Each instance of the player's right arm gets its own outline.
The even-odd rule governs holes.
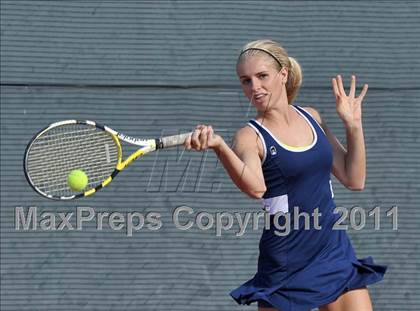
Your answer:
[[[255,132],[250,127],[245,127],[239,130],[235,136],[232,148],[225,142],[221,136],[214,134],[211,126],[198,125],[190,138],[186,140],[185,145],[187,149],[203,150],[210,148],[214,150],[232,180],[239,189],[248,195],[253,198],[261,198],[266,190],[261,164],[261,156],[263,151],[261,142]]]

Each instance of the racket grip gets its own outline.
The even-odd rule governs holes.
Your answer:
[[[193,133],[189,132],[191,133],[185,133],[171,136],[163,137],[159,139],[158,140],[157,149],[166,148],[184,144],[185,140]]]

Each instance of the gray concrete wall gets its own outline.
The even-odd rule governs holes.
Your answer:
[[[329,79],[339,72],[347,78],[356,73],[360,83],[369,83],[369,91],[364,103],[364,122],[367,150],[368,177],[365,192],[350,192],[334,181],[336,204],[348,208],[359,205],[367,212],[380,205],[380,230],[374,230],[374,216],[369,216],[363,230],[348,230],[359,257],[373,256],[378,263],[388,265],[389,269],[383,282],[371,286],[370,291],[376,310],[415,310],[420,303],[419,256],[419,154],[420,5],[413,1],[363,2],[301,1],[295,2],[257,1],[1,1],[1,310],[186,310],[255,310],[256,306],[237,306],[227,294],[255,274],[261,228],[253,232],[250,227],[242,237],[235,236],[238,224],[218,237],[214,229],[203,231],[195,227],[185,231],[175,228],[171,216],[176,207],[184,205],[194,208],[194,214],[181,220],[191,219],[201,211],[241,213],[260,211],[259,202],[249,199],[234,187],[212,153],[183,153],[182,148],[153,154],[141,159],[114,181],[107,189],[88,199],[67,203],[47,201],[33,192],[26,182],[22,169],[22,158],[26,144],[35,132],[50,122],[72,118],[97,120],[132,136],[151,137],[190,129],[198,123],[211,123],[228,140],[252,115],[235,75],[235,63],[238,51],[244,43],[260,38],[271,38],[281,42],[303,67],[304,83],[296,104],[318,108],[333,132],[344,142],[344,131],[336,112]],[[144,228],[127,238],[125,230],[115,231],[108,226],[99,232],[92,221],[80,230],[46,231],[15,230],[15,207],[38,207],[38,214],[45,211],[70,213],[82,206],[94,208],[96,212],[156,212],[161,214],[163,227],[157,232]],[[392,218],[385,213],[394,206],[398,206],[398,230],[392,230]]]

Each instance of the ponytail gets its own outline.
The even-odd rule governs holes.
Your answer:
[[[286,88],[288,101],[289,104],[292,104],[294,100],[297,95],[299,90],[302,83],[302,73],[301,68],[298,62],[293,57],[289,57],[289,64],[290,62],[288,73],[288,79],[286,84]]]

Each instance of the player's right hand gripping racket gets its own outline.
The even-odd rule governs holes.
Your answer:
[[[139,157],[155,150],[180,145],[184,142],[191,133],[187,133],[154,139],[143,139],[130,137],[105,126],[89,121],[66,120],[54,123],[43,129],[33,137],[26,148],[24,159],[24,172],[29,183],[36,192],[49,199],[62,200],[69,200],[92,195],[110,183],[117,174]],[[70,188],[67,181],[68,175],[73,170],[83,170],[88,177],[88,184],[82,191],[76,192]],[[139,149],[123,160],[122,141],[139,146]]]

